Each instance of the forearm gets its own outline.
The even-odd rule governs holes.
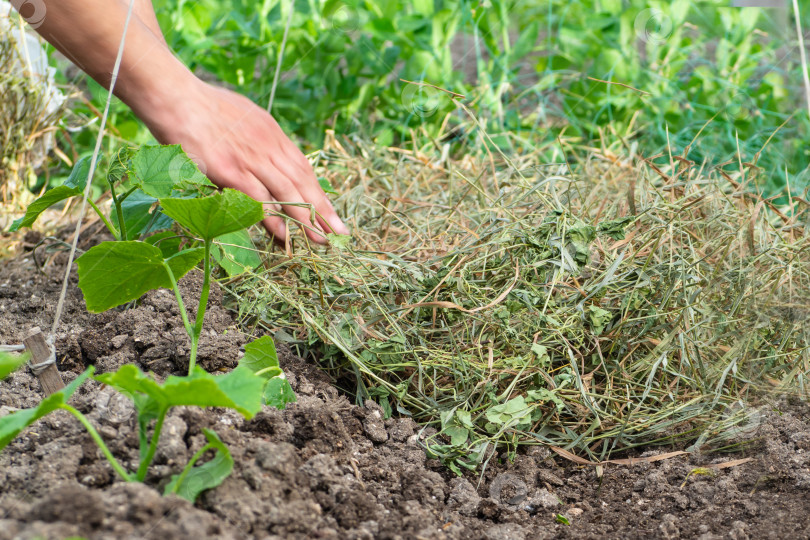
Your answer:
[[[128,0],[45,0],[45,17],[36,29],[42,36],[104,87],[109,87],[116,56],[127,16]],[[157,115],[165,116],[174,96],[187,85],[193,85],[194,77],[171,53],[159,35],[138,17],[133,15],[130,21],[122,60],[115,89],[116,95],[131,107],[136,114],[149,124],[151,118]],[[138,13],[157,26],[149,0],[135,0]],[[18,9],[25,0],[12,0],[12,4]]]
[[[151,0],[135,0],[134,11],[133,15],[139,19],[155,36],[160,41],[167,47],[168,47],[163,34],[158,23],[154,8]],[[127,9],[129,4],[128,0],[117,0]]]

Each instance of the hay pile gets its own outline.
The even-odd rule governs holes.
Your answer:
[[[360,143],[333,143],[321,154],[320,171],[342,195],[336,205],[355,233],[353,239],[319,251],[296,245],[295,255],[268,252],[266,270],[225,284],[238,298],[244,323],[262,325],[356,386],[357,398],[373,397],[389,412],[399,411],[438,429],[429,450],[453,467],[477,468],[493,454],[496,443],[554,445],[593,460],[604,460],[617,451],[644,444],[690,441],[704,448],[737,442],[756,420],[752,400],[780,391],[807,395],[810,360],[810,236],[802,224],[809,208],[804,200],[794,200],[792,211],[777,209],[751,192],[756,167],[735,163],[709,169],[680,158],[661,157],[647,162],[632,155],[623,159],[604,149],[572,164],[542,165],[535,157],[450,160],[431,142],[418,150],[380,149]]]
[[[53,82],[54,70],[48,67],[48,62],[40,41],[29,32],[25,23],[8,3],[0,0],[0,104],[0,202],[6,203],[33,186],[36,181],[36,171],[44,165],[48,153],[52,150],[54,142],[53,133],[57,129],[59,121],[66,113],[66,98]],[[8,216],[0,216],[0,227],[5,227]],[[10,214],[21,208],[6,208]]]

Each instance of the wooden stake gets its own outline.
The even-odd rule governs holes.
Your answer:
[[[51,356],[51,350],[46,341],[39,327],[34,327],[29,332],[23,341],[31,355],[30,364],[35,365],[48,361]],[[47,396],[64,388],[64,383],[55,363],[53,363],[38,372],[34,370],[40,382],[43,391]]]

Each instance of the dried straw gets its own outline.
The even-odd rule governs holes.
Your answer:
[[[743,162],[711,167],[675,157],[644,160],[632,155],[620,159],[613,148],[585,152],[566,148],[579,161],[553,165],[541,164],[536,156],[451,159],[434,140],[409,151],[331,139],[318,162],[320,172],[343,194],[336,202],[355,234],[351,242],[316,251],[299,246],[292,254],[267,252],[265,269],[225,284],[238,298],[243,323],[266,327],[343,379],[352,379],[357,399],[374,398],[389,412],[398,411],[437,428],[429,450],[453,467],[476,468],[488,459],[499,444],[547,444],[601,461],[619,450],[652,443],[692,442],[704,448],[740,437],[757,413],[752,401],[780,391],[807,396],[810,367],[810,238],[802,223],[808,212],[804,200],[793,200],[794,207],[778,209],[752,192],[757,168]]]

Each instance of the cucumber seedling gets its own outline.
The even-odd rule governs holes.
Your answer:
[[[261,203],[238,191],[230,189],[218,191],[177,145],[165,146],[144,146],[133,152],[121,151],[114,159],[107,174],[111,203],[110,216],[105,215],[95,203],[90,203],[115,239],[93,247],[77,259],[79,282],[89,312],[101,312],[137,299],[151,289],[168,288],[174,290],[185,329],[191,341],[188,374],[193,372],[209,294],[213,257],[217,259],[225,271],[231,274],[257,266],[260,262],[246,229],[264,219],[264,211]],[[90,166],[89,157],[78,161],[65,183],[48,191],[29,206],[24,216],[14,222],[10,230],[32,225],[45,209],[68,198],[82,196]],[[203,283],[194,322],[190,321],[177,281],[201,261],[203,262]],[[180,227],[182,234],[167,231],[174,224]],[[184,249],[180,249],[183,238],[187,240]],[[223,240],[221,245],[215,245],[215,239]]]
[[[123,365],[114,373],[95,375],[92,365],[63,389],[43,399],[37,407],[15,411],[0,418],[0,450],[6,447],[26,428],[54,411],[63,410],[76,417],[85,428],[117,474],[126,482],[143,482],[155,455],[166,415],[171,408],[178,406],[221,407],[236,410],[248,420],[260,411],[263,402],[281,408],[292,396],[284,391],[286,380],[282,378],[271,338],[265,337],[251,343],[239,366],[226,375],[214,376],[197,367],[189,375],[180,377],[173,376],[160,383],[133,365]],[[131,472],[117,460],[91,422],[82,412],[68,404],[68,400],[85,381],[90,377],[113,388],[131,400],[137,415],[140,450],[138,468]],[[176,494],[193,502],[202,491],[218,486],[232,471],[234,462],[228,449],[213,430],[203,429],[207,444],[197,451],[179,474],[173,476],[164,489],[164,495]],[[0,379],[22,365],[25,358],[0,352]],[[202,465],[194,466],[209,449],[215,452],[214,457]]]
[[[110,216],[106,216],[97,205],[91,204],[115,238],[92,247],[77,259],[79,283],[89,312],[101,312],[138,299],[148,291],[159,288],[171,288],[175,293],[184,327],[191,341],[188,375],[181,377],[171,376],[162,384],[133,365],[124,365],[115,372],[93,376],[129,398],[137,412],[140,458],[136,472],[127,471],[115,458],[89,420],[81,412],[67,404],[68,399],[93,372],[92,366],[62,390],[47,397],[35,408],[21,410],[0,418],[0,450],[10,443],[21,431],[54,410],[66,410],[82,423],[118,475],[126,481],[144,481],[155,454],[167,413],[174,406],[223,407],[232,409],[251,419],[264,403],[281,408],[295,397],[279,366],[273,339],[266,335],[245,346],[245,355],[236,369],[225,375],[213,376],[195,365],[210,288],[215,239],[228,237],[229,248],[241,249],[240,239],[251,240],[245,229],[264,219],[263,204],[232,188],[217,191],[178,146],[144,146],[130,156],[118,156],[108,174],[111,202]],[[213,431],[203,430],[208,442],[166,486],[166,493],[176,493],[193,501],[204,489],[218,485],[230,474],[234,463],[227,448]],[[85,159],[78,161],[66,183],[49,191],[30,205],[24,216],[14,223],[12,230],[31,225],[44,210],[55,203],[83,193],[90,163]],[[203,261],[203,283],[193,324],[190,320],[177,281]],[[0,363],[0,375],[6,374],[20,363],[5,356]],[[195,464],[208,449],[216,452],[215,457],[197,468]],[[159,232],[142,240],[145,235],[174,226],[180,227],[181,233]],[[230,261],[255,265],[259,262],[240,255]]]

